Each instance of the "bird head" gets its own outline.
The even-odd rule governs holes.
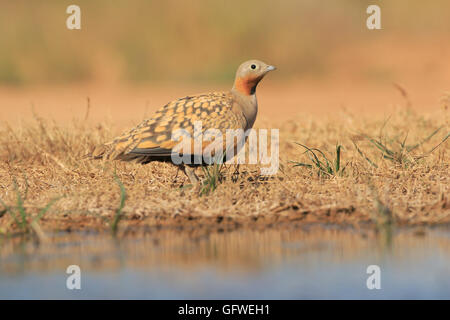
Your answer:
[[[267,73],[276,69],[275,67],[258,60],[250,60],[241,64],[237,70],[233,90],[238,92],[244,95],[252,95],[255,93],[256,87],[261,80]]]

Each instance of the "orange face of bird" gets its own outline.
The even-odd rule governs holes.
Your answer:
[[[252,95],[255,93],[256,87],[260,80],[269,72],[276,69],[274,66],[268,65],[263,62],[256,60],[250,60],[240,65],[237,71],[234,85],[233,89],[244,95]]]

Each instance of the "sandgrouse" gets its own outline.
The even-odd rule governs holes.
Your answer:
[[[90,156],[95,159],[105,159],[129,161],[134,161],[144,164],[154,161],[173,162],[174,147],[180,142],[172,140],[172,133],[176,130],[183,129],[194,137],[194,128],[197,121],[201,121],[201,132],[203,133],[209,129],[217,129],[225,136],[228,129],[241,129],[245,131],[252,128],[256,118],[258,106],[255,91],[260,80],[270,71],[276,68],[258,60],[251,60],[241,64],[237,70],[233,87],[229,92],[216,92],[184,97],[170,102],[158,110],[150,119],[144,120],[141,124],[109,142],[96,148]],[[194,185],[198,180],[192,165],[178,164]],[[201,147],[202,152],[208,143],[204,143]],[[226,152],[227,146],[223,145],[223,152]],[[194,151],[189,156],[197,156]]]

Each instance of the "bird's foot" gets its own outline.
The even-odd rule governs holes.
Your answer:
[[[187,166],[183,166],[181,167],[186,176],[188,177],[192,185],[192,187],[191,191],[194,193],[199,194],[201,189],[201,183],[199,179],[195,173],[195,169],[191,167]]]

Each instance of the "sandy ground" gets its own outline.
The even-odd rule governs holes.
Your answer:
[[[85,119],[87,111],[88,97],[90,101],[90,109],[87,117],[89,121],[98,122],[108,119],[113,123],[126,126],[138,122],[166,103],[176,98],[195,93],[228,90],[229,88],[223,85],[197,86],[155,86],[149,85],[138,87],[85,85],[83,86],[43,87],[26,88],[22,89],[0,88],[0,119],[12,123],[32,118],[32,109],[40,116],[58,121],[68,121],[74,118]],[[441,98],[446,91],[450,91],[450,81],[418,81],[406,84],[399,84],[407,94],[406,98],[394,83],[372,84],[368,83],[329,81],[322,82],[318,81],[292,82],[278,85],[274,79],[265,79],[258,89],[259,112],[258,120],[286,120],[298,115],[324,116],[344,110],[359,115],[387,116],[391,113],[393,106],[411,104],[414,110],[427,113],[435,111],[442,107]]]

